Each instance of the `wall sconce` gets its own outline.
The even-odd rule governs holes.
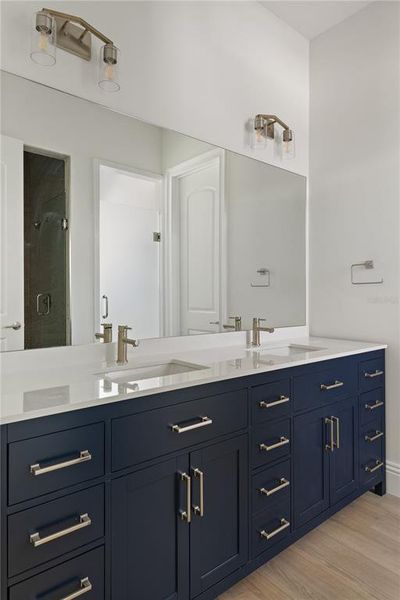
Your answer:
[[[104,91],[116,91],[120,90],[119,77],[119,64],[120,54],[119,50],[110,39],[81,18],[65,13],[43,8],[42,10],[34,14],[34,20],[31,39],[31,51],[30,55],[33,61],[43,66],[53,66],[56,61],[56,47],[88,61],[92,58],[92,35],[104,43],[100,50],[99,63],[99,75],[98,84]]]
[[[259,148],[265,147],[267,143],[267,139],[275,139],[275,125],[278,124],[283,128],[282,141],[282,159],[289,159],[293,158],[295,149],[294,144],[294,132],[290,129],[288,125],[275,115],[261,114],[257,114],[254,119],[254,147]]]

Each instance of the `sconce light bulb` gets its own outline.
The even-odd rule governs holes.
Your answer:
[[[45,32],[41,31],[39,36],[39,40],[38,45],[40,50],[43,51],[47,51],[48,47],[48,36]]]
[[[113,65],[111,64],[107,64],[104,71],[104,75],[107,80],[113,80],[114,72]]]

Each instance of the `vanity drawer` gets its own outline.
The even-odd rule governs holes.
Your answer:
[[[385,380],[384,357],[378,358],[360,362],[359,367],[359,383],[360,391],[367,391],[384,385]]]
[[[251,391],[251,397],[253,420],[255,424],[289,415],[291,411],[290,379],[284,379],[279,381],[273,382],[255,387]]]
[[[294,405],[296,411],[319,407],[334,401],[353,395],[357,389],[357,364],[353,361],[342,362],[338,361],[335,365],[320,371],[310,373],[294,377],[293,385]]]
[[[252,510],[253,514],[271,507],[276,502],[285,500],[290,497],[291,490],[290,485],[290,460],[286,460],[260,472],[252,478]]]
[[[85,600],[104,600],[104,551],[101,547],[80,556],[42,573],[10,588],[9,600],[57,600],[80,597]],[[76,595],[81,590],[80,596]]]
[[[241,390],[236,392],[232,392],[204,398],[139,414],[114,419],[112,423],[112,470],[114,471],[199,443],[212,439],[218,436],[242,429],[247,426],[247,390]]]
[[[100,485],[35,507],[12,515],[8,517],[8,568],[10,577],[76,549],[103,536],[104,532],[104,486]]]
[[[290,423],[290,419],[285,419],[277,422],[269,423],[257,427],[253,432],[252,441],[252,455],[253,467],[258,467],[272,462],[278,459],[285,457],[290,454],[291,440]]]
[[[378,388],[371,391],[360,395],[360,405],[359,409],[360,417],[360,422],[361,426],[365,425],[372,422],[377,418],[383,416],[384,410],[384,392],[383,388]]]
[[[379,466],[383,460],[385,443],[383,415],[375,415],[375,418],[361,428],[360,439],[360,453],[361,483],[365,484],[376,479],[381,479],[383,474],[383,466]]]
[[[13,504],[100,476],[104,475],[104,425],[101,423],[92,425],[76,428],[9,444],[9,504]]]
[[[272,546],[289,535],[291,530],[290,518],[290,497],[287,498],[274,504],[269,510],[262,513],[252,520],[251,545],[251,552],[253,558],[258,555],[267,550]]]

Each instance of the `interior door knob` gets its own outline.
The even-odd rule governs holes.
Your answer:
[[[8,329],[19,330],[22,326],[20,322],[17,321],[9,325],[3,327],[3,329]]]

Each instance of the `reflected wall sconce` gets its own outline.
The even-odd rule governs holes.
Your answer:
[[[257,114],[254,119],[254,147],[259,148],[264,148],[267,144],[267,139],[275,139],[275,127],[277,124],[281,126],[283,130],[282,137],[282,159],[290,159],[294,157],[295,148],[294,137],[294,133],[287,124],[275,115],[263,114]]]
[[[119,75],[119,67],[120,51],[109,38],[96,29],[82,18],[50,9],[44,9],[35,13],[31,39],[31,60],[43,66],[53,66],[56,62],[56,47],[88,61],[92,58],[92,34],[104,44],[100,47],[99,61],[99,70],[98,83],[99,87],[106,91],[114,92],[120,90]]]

